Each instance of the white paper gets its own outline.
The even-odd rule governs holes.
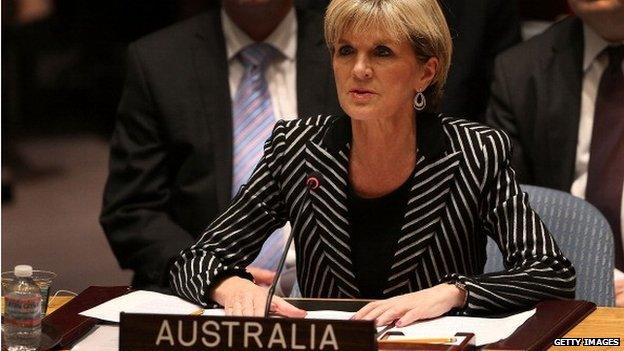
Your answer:
[[[71,349],[71,351],[118,351],[119,347],[119,326],[98,325],[89,333],[77,342]]]
[[[119,322],[121,312],[134,313],[159,314],[178,314],[187,315],[198,311],[201,307],[186,301],[176,296],[149,291],[145,291],[139,290],[113,299],[88,310],[79,313],[84,316],[112,322]]]
[[[307,311],[305,318],[308,319],[336,320],[348,320],[352,318],[355,314],[355,312],[349,312],[329,310],[319,310],[317,311]]]
[[[402,332],[405,336],[415,338],[449,338],[460,332],[474,333],[476,340],[476,346],[480,346],[498,341],[508,337],[529,318],[535,314],[536,310],[534,309],[528,311],[501,318],[484,318],[452,316],[442,317],[427,321],[417,322],[408,326],[400,328],[396,327],[390,330]]]
[[[624,279],[624,272],[621,271],[616,268],[614,270],[614,280],[620,280]]]
[[[319,310],[317,311],[308,311],[304,319],[312,319],[335,320],[349,320],[356,312],[348,312],[329,310]],[[225,316],[225,313],[223,309],[206,309],[203,313],[204,316]]]
[[[224,309],[207,309],[203,311],[202,315],[207,316],[225,316],[225,312]]]

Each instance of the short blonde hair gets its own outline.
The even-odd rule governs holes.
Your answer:
[[[424,92],[427,99],[427,110],[432,111],[436,109],[440,101],[450,65],[452,50],[452,41],[446,20],[437,0],[332,0],[326,11],[324,25],[325,39],[329,49],[333,54],[335,44],[343,34],[349,31],[361,33],[365,33],[372,30],[384,32],[397,41],[409,40],[414,48],[417,57],[423,63],[433,56],[439,60],[437,71],[430,85]]]

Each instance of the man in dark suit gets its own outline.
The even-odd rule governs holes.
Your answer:
[[[283,47],[265,74],[276,118],[339,113],[329,57],[322,35],[322,14],[293,8],[292,0],[268,0],[251,3],[240,0],[223,0],[223,9],[215,9],[146,37],[130,45],[127,81],[119,107],[115,131],[111,143],[110,173],[105,190],[103,207],[100,221],[121,267],[134,270],[133,287],[159,290],[167,289],[167,270],[170,259],[197,240],[197,236],[228,204],[232,196],[233,168],[233,112],[234,86],[240,82],[242,73],[235,47],[243,42],[275,41]]]
[[[497,57],[491,100],[486,119],[491,125],[505,130],[515,142],[513,162],[521,182],[570,192],[591,202],[605,215],[613,229],[617,269],[624,270],[622,239],[623,211],[622,207],[624,176],[624,77],[622,70],[622,57],[624,53],[624,4],[619,0],[600,1],[568,0],[569,5],[578,17],[571,17],[555,24],[545,32]],[[617,305],[624,305],[624,280],[616,280]]]

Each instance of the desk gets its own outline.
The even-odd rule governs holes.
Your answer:
[[[73,296],[57,296],[53,298],[50,298],[47,310],[47,314],[51,314],[52,313],[73,298]]]
[[[589,337],[620,337],[620,342],[624,344],[624,308],[601,307],[597,307],[597,309],[567,333],[564,337],[576,338]],[[599,346],[595,347],[583,347],[582,350],[622,350],[624,347],[622,344],[618,347]],[[550,350],[556,351],[567,350],[579,350],[579,347],[551,347]]]
[[[624,344],[624,308],[599,307],[580,323],[567,333],[564,337],[619,337]],[[48,314],[52,313],[61,306],[73,298],[71,296],[57,296],[55,299],[50,301],[48,309]],[[599,350],[603,351],[622,350],[623,346],[617,347],[611,347],[600,346],[583,348],[583,350]],[[577,347],[552,347],[549,349],[553,351],[574,350],[579,351],[581,348]]]

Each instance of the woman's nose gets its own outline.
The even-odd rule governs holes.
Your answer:
[[[355,64],[353,68],[353,76],[358,79],[364,80],[372,78],[372,69],[368,60],[366,57],[358,56],[356,60]]]

